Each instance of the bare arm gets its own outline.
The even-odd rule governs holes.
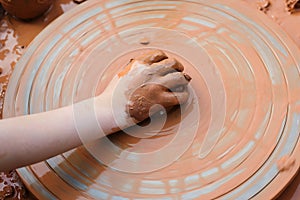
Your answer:
[[[73,105],[50,111],[41,113],[0,120],[0,139],[1,143],[0,152],[0,171],[8,170],[31,164],[51,157],[81,145],[82,143],[81,139],[78,134],[76,123],[85,120],[84,127],[86,131],[96,132],[100,130],[94,125],[89,124],[87,120],[86,120],[93,111],[93,99],[88,99],[76,104],[76,112],[80,112],[79,118],[75,118]],[[106,134],[112,133],[111,129],[115,126],[112,122],[112,115],[108,111],[107,106],[103,103],[101,107],[97,108],[99,113],[98,120],[102,122],[102,127]],[[96,134],[100,136],[104,134]]]
[[[10,170],[44,160],[79,146],[84,142],[91,141],[130,126],[147,118],[151,115],[150,111],[157,112],[161,107],[153,106],[158,104],[167,109],[179,104],[186,102],[188,95],[186,87],[190,80],[189,76],[183,73],[183,66],[175,60],[167,57],[162,51],[155,51],[146,54],[130,62],[124,70],[113,78],[109,85],[103,93],[95,98],[91,98],[69,106],[47,112],[0,120],[0,140],[2,144],[0,147],[0,171]],[[171,90],[174,88],[181,88],[181,90]]]

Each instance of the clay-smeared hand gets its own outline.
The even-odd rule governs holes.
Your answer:
[[[181,63],[174,59],[169,57],[163,52],[159,50],[155,50],[146,53],[130,61],[128,65],[111,81],[104,93],[105,94],[110,96],[112,103],[112,108],[114,111],[114,116],[118,122],[119,126],[125,126],[127,119],[133,119],[135,123],[142,121],[163,108],[167,110],[179,104],[183,104],[187,101],[189,94],[187,88],[188,83],[192,78],[183,72],[184,68]]]
[[[183,73],[184,67],[176,60],[172,58],[168,58],[162,51],[154,51],[140,57],[132,61],[138,63],[138,65],[144,65],[145,69],[144,76],[145,80],[130,96],[130,100],[128,104],[128,111],[131,117],[138,121],[141,121],[147,118],[152,114],[158,112],[163,107],[168,110],[170,108],[179,104],[185,103],[188,98],[188,93],[186,89],[186,85],[188,84],[191,79],[187,74]]]

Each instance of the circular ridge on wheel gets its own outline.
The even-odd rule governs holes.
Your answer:
[[[299,129],[300,113],[299,50],[281,29],[265,16],[229,1],[214,0],[210,1],[121,1],[113,0],[107,1],[89,0],[58,18],[41,32],[33,41],[17,64],[10,80],[5,98],[4,111],[4,118],[46,111],[68,105],[101,93],[110,80],[124,65],[125,59],[135,55],[143,49],[159,48],[178,59],[193,78],[191,83],[192,97],[188,105],[179,112],[172,113],[171,118],[161,130],[152,130],[160,134],[149,138],[137,138],[125,133],[118,133],[96,142],[93,146],[85,145],[50,159],[18,170],[20,176],[31,192],[40,199],[167,199],[226,199],[273,198],[281,192],[299,170]],[[156,162],[161,165],[148,169],[144,162],[145,152],[156,156],[155,152],[159,152]],[[170,150],[174,150],[174,155],[168,163],[159,162]],[[133,160],[132,166],[126,168],[121,164]],[[180,138],[179,142],[172,143],[176,138]],[[140,42],[146,39],[148,44]],[[113,158],[113,162],[106,162]]]

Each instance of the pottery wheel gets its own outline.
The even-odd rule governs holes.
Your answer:
[[[176,57],[182,62],[193,79],[191,83],[191,98],[189,104],[181,110],[180,120],[170,122],[150,136],[128,135],[126,131],[98,141],[91,145],[85,145],[45,161],[17,170],[21,178],[32,193],[39,199],[241,199],[260,199],[276,197],[293,178],[299,168],[300,90],[299,72],[300,54],[298,48],[279,27],[260,13],[254,13],[245,6],[238,6],[232,1],[213,0],[209,1],[128,1],[107,1],[89,0],[55,20],[36,37],[17,64],[10,80],[5,99],[4,118],[46,111],[65,106],[100,93],[110,79],[124,65],[122,58],[146,48],[159,48]],[[175,111],[173,119],[178,116]]]

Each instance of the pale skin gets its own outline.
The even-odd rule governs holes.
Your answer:
[[[184,68],[179,62],[172,58],[169,58],[163,51],[155,50],[144,54],[130,61],[123,71],[114,77],[104,92],[97,96],[62,108],[46,112],[0,120],[0,171],[5,171],[14,169],[41,161],[62,153],[82,145],[82,134],[78,135],[78,122],[80,125],[80,133],[89,133],[98,132],[88,136],[83,140],[95,140],[124,128],[126,128],[146,119],[152,114],[160,110],[161,107],[153,106],[158,104],[167,109],[186,102],[189,95],[188,91],[186,87],[191,79],[187,74],[183,73]],[[90,120],[91,112],[98,124]],[[102,130],[99,134],[99,128],[98,123]],[[73,114],[80,113],[80,115]]]

